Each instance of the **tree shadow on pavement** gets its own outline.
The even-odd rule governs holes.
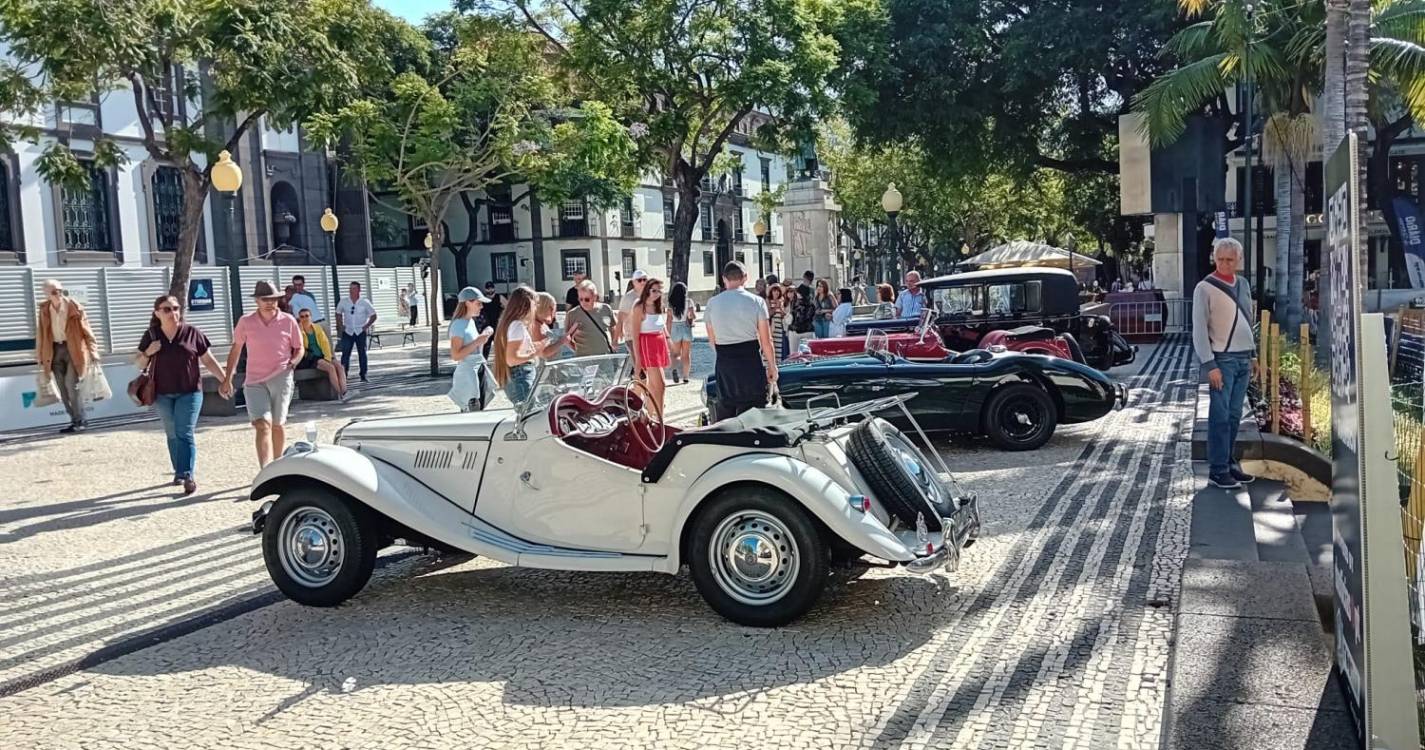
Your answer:
[[[743,628],[722,619],[707,607],[687,577],[656,574],[601,574],[482,566],[411,578],[392,576],[374,583],[355,599],[337,609],[316,609],[283,602],[168,644],[96,667],[104,674],[140,676],[232,666],[287,677],[328,691],[347,692],[341,685],[350,677],[358,689],[380,685],[502,682],[506,705],[628,707],[721,698],[744,704],[766,689],[809,682],[866,666],[891,664],[925,643],[945,623],[947,608],[917,606],[913,603],[958,597],[943,579],[897,575],[833,583],[819,606],[800,621],[779,629]]]
[[[229,494],[247,489],[240,486],[186,496],[179,494],[180,488],[172,487],[165,483],[133,491],[89,499],[42,505],[24,506],[0,512],[0,524],[9,524],[34,519],[49,519],[14,528],[0,529],[0,543],[17,541],[39,533],[91,526],[119,519],[142,517],[168,509],[196,505],[226,498]],[[162,488],[170,491],[139,494]]]

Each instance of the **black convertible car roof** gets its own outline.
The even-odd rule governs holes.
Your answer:
[[[764,408],[752,410],[703,428],[679,433],[671,438],[651,459],[641,475],[644,483],[654,483],[658,481],[681,449],[689,445],[714,445],[753,448],[786,448],[797,444],[815,429],[815,425],[808,421],[805,410]]]

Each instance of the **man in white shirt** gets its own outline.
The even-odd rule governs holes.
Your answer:
[[[921,277],[917,271],[909,271],[905,277],[906,288],[902,290],[896,300],[895,305],[898,318],[918,318],[924,306],[925,300],[925,294],[920,288]]]
[[[291,307],[291,313],[294,318],[299,318],[302,311],[306,310],[310,311],[312,321],[320,325],[325,329],[325,314],[314,293],[306,289],[304,276],[299,274],[292,277],[291,282],[293,293],[289,303]]]
[[[350,351],[353,345],[357,348],[359,363],[359,374],[361,382],[369,382],[367,376],[367,340],[371,327],[377,319],[377,314],[371,302],[361,296],[361,284],[353,281],[349,287],[349,297],[339,304],[337,310],[340,333],[343,370],[349,374]]]
[[[715,374],[718,397],[715,412],[709,416],[714,422],[738,415],[748,410],[766,406],[769,385],[777,381],[778,374],[776,354],[773,345],[766,301],[745,289],[746,271],[740,263],[730,262],[722,270],[724,290],[713,296],[705,306],[704,319],[708,339],[715,351]]]
[[[646,273],[640,269],[633,272],[630,277],[632,287],[621,298],[618,309],[618,328],[622,340],[632,353],[631,347],[638,341],[637,332],[632,330],[632,311],[643,291],[648,277]]]

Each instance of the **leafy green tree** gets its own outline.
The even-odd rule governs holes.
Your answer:
[[[942,174],[972,174],[985,169],[1009,169],[1024,177],[1039,167],[1079,174],[1116,174],[1117,116],[1126,112],[1129,103],[1164,67],[1156,52],[1182,24],[1172,4],[1154,0],[1118,0],[1108,3],[1052,0],[1030,3],[987,3],[976,0],[885,0],[885,14],[856,16],[862,24],[853,54],[843,55],[842,78],[848,117],[860,137],[880,144],[916,139]]]
[[[500,19],[477,15],[446,15],[427,27],[426,60],[417,60],[416,68],[395,75],[388,89],[351,102],[331,114],[312,118],[307,128],[319,142],[334,143],[344,139],[357,171],[370,185],[388,187],[398,198],[389,207],[423,220],[430,229],[433,256],[430,265],[431,372],[438,375],[441,290],[437,252],[448,244],[443,220],[457,200],[470,207],[469,196],[506,182],[528,183],[551,200],[579,194],[607,205],[636,185],[635,142],[606,106],[594,102],[570,108],[567,93],[553,73],[542,41]]]
[[[8,0],[0,5],[0,42],[9,52],[0,69],[0,108],[14,115],[8,124],[0,125],[0,140],[41,140],[38,130],[18,123],[41,121],[53,101],[87,101],[92,94],[133,96],[145,149],[152,159],[181,170],[183,207],[170,293],[185,298],[213,165],[220,150],[235,151],[239,140],[262,119],[279,129],[336,106],[354,94],[361,77],[379,75],[386,67],[384,50],[392,40],[394,21],[364,0]],[[89,174],[66,143],[57,139],[47,145],[36,169],[50,182],[85,185]],[[107,135],[95,142],[93,159],[100,167],[123,163],[125,154]],[[186,99],[189,116],[180,117],[175,97]]]
[[[833,109],[830,87],[841,49],[834,32],[845,17],[868,11],[870,0],[562,0],[558,3],[509,0],[509,8],[550,44],[573,85],[587,96],[611,104],[616,115],[640,134],[638,162],[670,179],[677,193],[670,276],[686,282],[693,229],[698,217],[702,180],[715,172],[715,164],[738,125],[753,111],[775,112],[776,118],[758,134],[763,142],[789,149],[799,135],[810,135],[817,118]]]

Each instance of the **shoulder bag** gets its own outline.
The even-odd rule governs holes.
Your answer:
[[[152,406],[156,400],[156,382],[152,376],[153,363],[151,359],[148,364],[135,379],[129,382],[127,390],[129,396],[138,406]]]

